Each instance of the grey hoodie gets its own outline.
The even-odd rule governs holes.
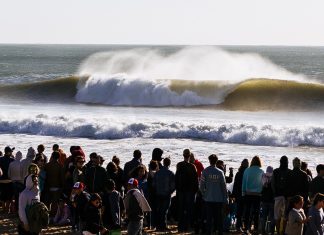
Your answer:
[[[28,152],[26,156],[26,158],[21,161],[21,174],[24,179],[28,174],[28,168],[30,164],[31,164],[34,159],[36,155],[36,152],[31,146],[28,150]]]
[[[26,186],[25,190],[22,191],[19,196],[19,217],[21,221],[25,224],[29,224],[28,223],[26,212],[26,207],[32,204],[33,202],[38,201],[40,200],[39,191],[37,186],[35,186],[32,180],[32,175],[29,175],[26,180]]]
[[[24,179],[21,174],[21,162],[22,154],[19,150],[16,154],[15,159],[15,161],[11,162],[9,166],[8,173],[8,177],[14,182],[16,182],[23,183]]]

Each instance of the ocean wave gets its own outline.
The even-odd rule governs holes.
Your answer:
[[[215,142],[265,146],[313,146],[324,147],[324,128],[315,126],[291,127],[277,127],[269,125],[234,124],[231,123],[219,125],[205,124],[186,124],[182,122],[129,122],[117,120],[95,119],[88,120],[83,118],[70,118],[61,116],[51,117],[47,115],[41,114],[40,115],[18,119],[0,117],[0,133],[10,133],[40,135],[64,137],[76,137],[96,139],[106,139],[143,138],[168,139],[172,138],[191,139],[196,139]]]

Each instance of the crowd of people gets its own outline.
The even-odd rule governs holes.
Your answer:
[[[19,217],[18,234],[38,234],[50,223],[57,225],[71,225],[72,229],[86,235],[99,234],[120,233],[122,227],[127,228],[127,234],[133,235],[142,234],[143,227],[147,226],[158,231],[168,231],[170,221],[177,225],[178,233],[192,232],[199,234],[212,234],[217,231],[219,235],[230,230],[242,234],[254,233],[253,234],[324,235],[324,165],[320,164],[316,166],[317,176],[313,177],[306,163],[297,158],[292,159],[293,169],[289,169],[287,156],[281,156],[279,168],[275,169],[267,165],[265,173],[259,156],[253,157],[251,161],[244,159],[234,177],[233,168],[229,168],[229,174],[226,173],[226,164],[213,153],[208,157],[209,165],[205,167],[188,148],[183,150],[183,161],[176,163],[176,172],[170,171],[171,159],[163,156],[163,149],[155,148],[152,152],[152,158],[148,166],[142,165],[142,152],[138,150],[133,151],[133,159],[125,163],[124,167],[120,167],[120,159],[116,156],[103,168],[104,158],[97,153],[91,153],[88,160],[81,146],[70,146],[70,157],[55,143],[49,158],[44,154],[45,146],[40,144],[36,150],[30,146],[24,159],[22,153],[9,146],[5,147],[3,157],[0,151],[0,199],[4,213],[17,213]]]

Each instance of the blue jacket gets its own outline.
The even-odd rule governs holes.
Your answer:
[[[262,189],[263,187],[262,180],[262,176],[264,173],[264,172],[260,167],[256,166],[251,166],[245,170],[243,177],[242,188],[242,195],[259,195],[261,196]]]
[[[166,167],[162,167],[159,171],[156,172],[154,177],[153,180],[153,186],[157,195],[162,196],[171,196],[175,189],[175,176],[173,172]]]
[[[209,202],[219,202],[228,203],[228,197],[225,178],[223,171],[222,171],[215,166],[209,166],[202,171],[202,174],[200,182],[200,189],[204,199],[204,201]]]

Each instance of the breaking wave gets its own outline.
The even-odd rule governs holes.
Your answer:
[[[226,143],[231,143],[266,146],[300,146],[304,145],[311,146],[324,146],[324,128],[315,126],[301,127],[277,127],[270,125],[230,124],[224,124],[220,125],[214,124],[185,124],[182,122],[133,122],[113,121],[105,118],[97,119],[72,118],[60,116],[48,116],[40,113],[40,115],[14,119],[12,117],[8,118],[0,115],[0,133],[11,133],[68,137],[76,137],[96,139],[113,139],[134,138],[138,137],[145,138],[155,138],[157,139],[166,138],[198,139],[202,140]]]

